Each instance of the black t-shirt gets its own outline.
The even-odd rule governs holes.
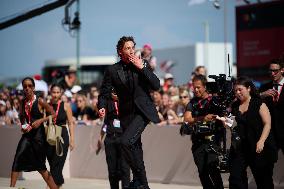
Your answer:
[[[186,108],[186,111],[190,111],[191,112],[193,117],[204,116],[210,113],[210,108],[211,96],[208,96],[210,97],[204,99],[196,97],[192,98],[188,104]]]
[[[216,114],[216,112],[214,110],[214,106],[212,103],[212,96],[210,96],[204,99],[196,97],[192,98],[188,104],[186,108],[186,111],[190,111],[192,113],[192,117],[207,116],[205,115],[212,114]],[[217,120],[214,125],[214,133],[216,141],[219,141],[222,137],[222,130],[224,130],[224,129],[221,122]],[[192,141],[194,142],[199,139],[204,138],[204,136],[209,135],[207,134],[198,134],[193,133],[192,136]]]

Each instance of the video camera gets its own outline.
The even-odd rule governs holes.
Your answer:
[[[225,74],[219,74],[219,76],[215,75],[209,75],[208,77],[213,79],[216,81],[212,82],[207,82],[206,87],[207,91],[214,96],[212,98],[212,103],[214,110],[215,114],[222,116],[227,115],[227,109],[233,101],[235,99],[234,92],[234,82],[230,77],[228,80]]]
[[[212,82],[207,82],[206,87],[207,91],[213,95],[212,100],[212,107],[216,115],[221,116],[229,116],[228,109],[235,98],[234,89],[234,81],[229,75],[228,79],[225,74],[219,74],[219,76],[215,75],[209,75],[208,77],[213,79],[216,81]],[[223,133],[222,142],[219,146],[211,146],[211,148],[218,156],[218,165],[220,172],[228,172],[228,168],[229,154],[227,149],[226,138],[226,129],[223,129]]]
[[[217,145],[213,142],[214,141],[210,142],[209,148],[207,150],[208,152],[212,152],[216,154],[218,156],[218,160],[217,165],[221,173],[225,173],[228,172],[229,168],[229,162],[228,164],[229,158],[229,153],[227,149],[226,148],[226,132],[227,131],[223,130],[224,132],[222,137],[222,141],[223,142],[218,145]],[[215,121],[210,121],[212,122],[203,122],[205,123],[197,122],[196,124],[190,125],[187,123],[183,123],[180,129],[180,134],[183,135],[199,134],[206,135],[211,135],[215,132],[216,132],[217,127],[216,129]]]
[[[181,135],[201,134],[205,135],[208,134],[213,134],[215,129],[215,121],[211,121],[209,122],[198,122],[192,125],[187,124],[189,123],[184,122],[181,127],[180,132]]]

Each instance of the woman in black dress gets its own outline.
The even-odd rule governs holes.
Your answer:
[[[61,156],[57,156],[55,146],[52,146],[48,144],[47,151],[47,157],[50,167],[50,171],[57,186],[60,187],[64,182],[64,180],[62,172],[67,155],[68,151],[68,147],[70,146],[70,150],[73,150],[74,146],[74,128],[72,112],[70,105],[68,103],[64,103],[61,99],[62,93],[62,89],[60,85],[55,84],[51,86],[51,100],[50,104],[55,112],[55,117],[53,121],[57,126],[61,126],[62,128],[62,133],[61,135],[64,141],[63,146],[63,155]],[[67,123],[68,121],[68,125],[70,134],[70,143],[69,141],[69,137],[68,132],[66,127]]]
[[[14,159],[11,176],[11,181],[10,186],[13,187],[15,186],[20,171],[37,171],[40,173],[47,184],[51,189],[56,189],[58,188],[54,181],[52,177],[47,170],[45,165],[46,155],[46,139],[45,130],[43,124],[48,118],[43,118],[43,108],[48,112],[54,116],[54,112],[52,108],[41,98],[36,97],[34,93],[35,86],[34,79],[27,77],[22,80],[22,84],[25,97],[22,101],[20,112],[20,118],[22,126],[22,130],[23,134],[19,142]]]
[[[251,80],[246,77],[241,77],[237,79],[235,87],[235,92],[237,100],[232,106],[232,112],[236,117],[237,126],[234,128],[234,132],[238,134],[241,140],[234,140],[235,137],[232,137],[232,145],[230,151],[231,164],[230,168],[229,187],[231,189],[248,189],[247,168],[249,166],[253,175],[258,189],[274,189],[273,180],[273,172],[274,164],[277,160],[277,151],[275,143],[270,131],[271,129],[271,117],[268,108],[261,100],[257,94],[256,88]]]

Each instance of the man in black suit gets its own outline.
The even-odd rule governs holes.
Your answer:
[[[122,127],[123,131],[121,142],[122,153],[126,160],[129,164],[135,177],[140,182],[142,188],[149,189],[143,158],[143,153],[141,139],[141,135],[149,121],[156,123],[160,122],[157,111],[150,96],[150,90],[158,90],[160,87],[160,82],[156,75],[151,70],[149,64],[140,58],[135,56],[135,46],[136,44],[133,37],[122,36],[117,43],[117,52],[121,60],[117,63],[107,68],[105,72],[98,104],[99,114],[102,118],[106,113],[106,105],[107,101],[110,97],[112,86],[118,95],[119,103],[119,112],[118,112],[120,123],[116,123],[116,127]]]
[[[276,139],[277,145],[282,151],[284,154],[284,99],[284,94],[283,87],[284,79],[283,75],[284,71],[283,64],[284,64],[284,60],[280,59],[274,59],[270,61],[269,66],[269,74],[270,72],[271,81],[261,86],[260,91],[260,95],[264,100],[264,101],[267,105],[270,111],[272,120],[272,131]]]

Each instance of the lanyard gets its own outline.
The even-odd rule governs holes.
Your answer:
[[[116,109],[116,114],[119,115],[118,106],[118,102],[116,101],[114,101],[115,111]]]
[[[54,124],[56,124],[58,114],[61,101],[59,100],[57,104],[56,114],[53,120]]]
[[[28,124],[31,125],[31,110],[33,105],[34,97],[30,100],[29,104],[26,100],[25,105],[25,112],[28,117]]]

